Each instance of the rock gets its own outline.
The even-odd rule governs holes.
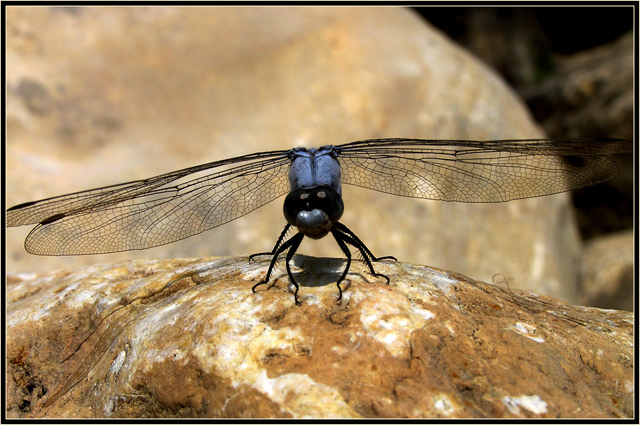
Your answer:
[[[147,177],[202,163],[258,151],[342,143],[368,138],[395,137],[486,139],[541,137],[542,133],[519,98],[492,71],[409,10],[397,8],[164,8],[142,7],[114,8],[44,8],[18,7],[8,9],[7,22],[7,205]],[[345,223],[377,254],[453,270],[488,282],[496,272],[513,278],[512,286],[575,300],[580,243],[566,194],[494,205],[468,205],[401,198],[352,187],[344,187]],[[21,246],[29,228],[11,229],[7,232],[7,265],[12,271],[45,271],[137,258],[250,254],[271,249],[285,223],[280,199],[247,216],[198,236],[151,250],[96,256],[40,258],[27,254]],[[334,242],[304,243],[299,252],[319,256],[342,256]]]
[[[540,83],[521,90],[521,93],[534,114],[549,134],[561,134],[567,137],[593,137],[593,135],[625,138],[629,140],[633,139],[633,125],[634,37],[631,32],[610,43],[572,55],[556,57],[554,74]]]
[[[540,78],[540,73],[549,68],[552,43],[538,21],[539,10],[532,8],[489,8],[420,8],[419,12],[432,24],[443,31],[455,41],[499,73],[515,88],[530,84]]]
[[[619,310],[634,311],[634,299],[632,295],[634,290],[634,279],[633,275],[634,263],[634,256],[633,249],[628,248],[634,244],[634,235],[632,230],[596,238],[587,244],[582,260],[580,294],[582,304],[603,308],[614,308]]]
[[[545,130],[548,136],[557,138],[607,136],[634,140],[634,36],[631,30],[633,18],[632,10],[616,8],[598,9],[572,9],[512,8],[424,8],[420,11],[429,21],[440,28],[457,42],[495,69],[520,93],[531,108],[535,118]],[[576,209],[576,217],[582,238],[588,243],[595,237],[633,228],[635,216],[633,208],[635,175],[632,155],[615,158],[621,170],[618,177],[603,184],[578,190],[571,193]],[[604,300],[579,296],[576,302],[604,308],[621,309],[620,304],[606,295]],[[633,245],[630,238],[624,257],[633,256]],[[571,29],[564,24],[578,12],[581,19],[571,19]],[[631,299],[625,296],[629,302],[624,309],[630,310]],[[604,44],[591,48],[596,40]],[[592,31],[595,23],[599,31]],[[612,305],[604,304],[609,299]]]
[[[554,59],[556,66],[552,74],[538,84],[533,84],[519,91],[544,129],[551,137],[584,137],[603,136],[634,140],[634,35],[630,32],[612,42],[586,51],[564,56],[557,55]],[[616,159],[621,169],[619,177],[601,185],[578,190],[573,193],[582,236],[587,240],[603,234],[632,228],[634,223],[633,200],[634,169],[632,155]],[[627,248],[631,254],[634,245],[629,244]]]
[[[479,282],[454,273],[423,266],[386,261],[375,264],[376,271],[390,277],[390,284],[371,276],[361,262],[354,261],[341,302],[337,302],[335,280],[344,266],[344,260],[295,256],[292,269],[300,285],[300,306],[295,305],[283,267],[276,270],[273,286],[250,290],[266,273],[267,261],[248,263],[248,257],[164,260],[137,260],[42,274],[9,273],[7,285],[7,415],[14,418],[229,417],[357,418],[564,417],[633,417],[634,380],[633,314],[626,312],[571,306],[553,298]]]

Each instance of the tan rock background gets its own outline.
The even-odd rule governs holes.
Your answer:
[[[256,151],[342,143],[366,138],[395,137],[486,139],[539,137],[543,134],[517,96],[494,73],[409,10],[397,8],[267,8],[98,7],[80,8],[8,7],[7,14],[7,205],[155,175],[197,164]],[[575,301],[580,245],[566,195],[491,205],[468,205],[399,198],[346,186],[344,193],[346,211],[343,219],[377,255],[393,255],[402,260],[449,269],[487,282],[498,272],[509,278],[510,285]],[[80,257],[33,257],[24,251],[21,244],[29,228],[11,229],[7,232],[7,267],[14,271],[46,271],[131,258],[201,256],[246,254],[271,249],[284,224],[281,199],[237,221],[181,242],[140,252]],[[301,254],[342,256],[331,239],[313,243],[303,242]]]

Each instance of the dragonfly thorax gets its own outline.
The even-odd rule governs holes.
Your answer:
[[[322,186],[327,186],[335,190],[341,196],[341,171],[336,149],[332,146],[324,146],[317,149],[294,148],[292,152],[291,163],[289,169],[288,176],[290,191],[306,188],[307,189]]]
[[[318,187],[305,189],[297,189],[289,193],[285,199],[283,211],[286,219],[290,224],[298,228],[301,233],[311,238],[316,239],[324,237],[331,229],[335,222],[339,220],[343,213],[344,209],[344,205],[340,195],[332,188],[328,186],[322,186]]]

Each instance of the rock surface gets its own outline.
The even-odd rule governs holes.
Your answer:
[[[633,413],[633,317],[631,313],[571,306],[555,299],[471,280],[464,276],[428,267],[384,261],[375,265],[377,271],[391,277],[389,286],[370,275],[359,261],[353,264],[341,303],[336,301],[337,290],[334,283],[344,264],[343,260],[295,256],[292,269],[300,285],[301,306],[295,306],[283,268],[276,269],[274,286],[250,290],[265,274],[267,261],[248,263],[248,257],[203,259],[139,260],[44,274],[8,274],[7,349],[8,362],[7,415],[11,417],[117,418],[122,417],[338,417],[342,418],[421,417],[457,418],[464,417],[631,417]]]
[[[626,231],[601,237],[590,241],[585,248],[583,257],[580,284],[581,303],[585,305],[591,305],[602,308],[614,308],[619,310],[634,311],[634,305],[634,262],[635,258],[633,250],[628,248],[634,245],[634,236],[633,231]]]
[[[484,139],[543,137],[524,105],[500,78],[409,10],[397,8],[260,8],[102,7],[78,8],[13,7],[7,10],[7,205],[147,177],[206,162],[257,151],[343,143],[366,138],[397,137]],[[489,282],[496,272],[512,278],[512,286],[575,300],[580,246],[572,212],[564,195],[493,205],[470,205],[407,199],[345,186],[343,221],[378,255],[393,255],[402,260],[449,269]],[[270,250],[284,224],[280,199],[239,220],[184,241],[143,252],[113,254],[106,257],[40,258],[27,254],[21,246],[29,228],[10,229],[7,235],[7,260],[9,271],[45,271],[133,258],[232,255]],[[330,242],[303,243],[300,253],[340,257],[340,249]]]

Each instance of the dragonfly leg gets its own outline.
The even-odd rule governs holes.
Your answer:
[[[363,254],[363,258],[368,256],[371,261],[378,261],[388,259],[396,261],[398,260],[395,257],[391,256],[375,257],[373,254],[366,246],[357,236],[357,235],[343,224],[339,222],[335,222],[333,227],[345,234],[351,237],[355,242],[355,244],[351,244],[360,250],[359,251]]]
[[[345,278],[350,268],[352,258],[351,253],[346,244],[344,240],[344,234],[337,230],[332,227],[331,232],[335,239],[337,243],[345,255],[347,259],[347,264],[342,274],[336,283],[337,287],[339,291],[339,295],[336,301],[340,301],[342,297],[342,289],[340,284]]]
[[[299,290],[299,286],[295,280],[291,271],[290,266],[290,261],[297,250],[300,244],[304,237],[303,233],[299,233],[294,236],[287,242],[293,241],[287,253],[286,260],[286,267],[287,273],[291,282],[295,286],[294,299],[296,305],[300,305],[297,295]]]
[[[331,230],[337,241],[339,237],[345,244],[345,242],[355,247],[360,252],[372,275],[385,278],[388,285],[390,281],[389,276],[375,272],[371,261],[378,261],[384,259],[392,259],[397,261],[395,257],[389,256],[376,258],[366,246],[354,233],[341,223],[335,223]]]
[[[274,253],[268,269],[265,278],[252,287],[252,290],[255,294],[255,289],[260,285],[268,283],[272,272],[279,255],[286,250],[289,249],[287,256],[287,270],[289,277],[297,289],[294,296],[297,305],[298,303],[297,296],[298,286],[293,277],[289,267],[289,261],[299,246],[304,236],[301,232],[297,234],[279,246]]]
[[[249,262],[253,261],[254,257],[265,255],[275,255],[276,252],[278,252],[278,249],[280,247],[284,240],[291,227],[291,224],[287,223],[280,235],[272,251],[270,252],[262,252],[253,254],[249,256]]]

